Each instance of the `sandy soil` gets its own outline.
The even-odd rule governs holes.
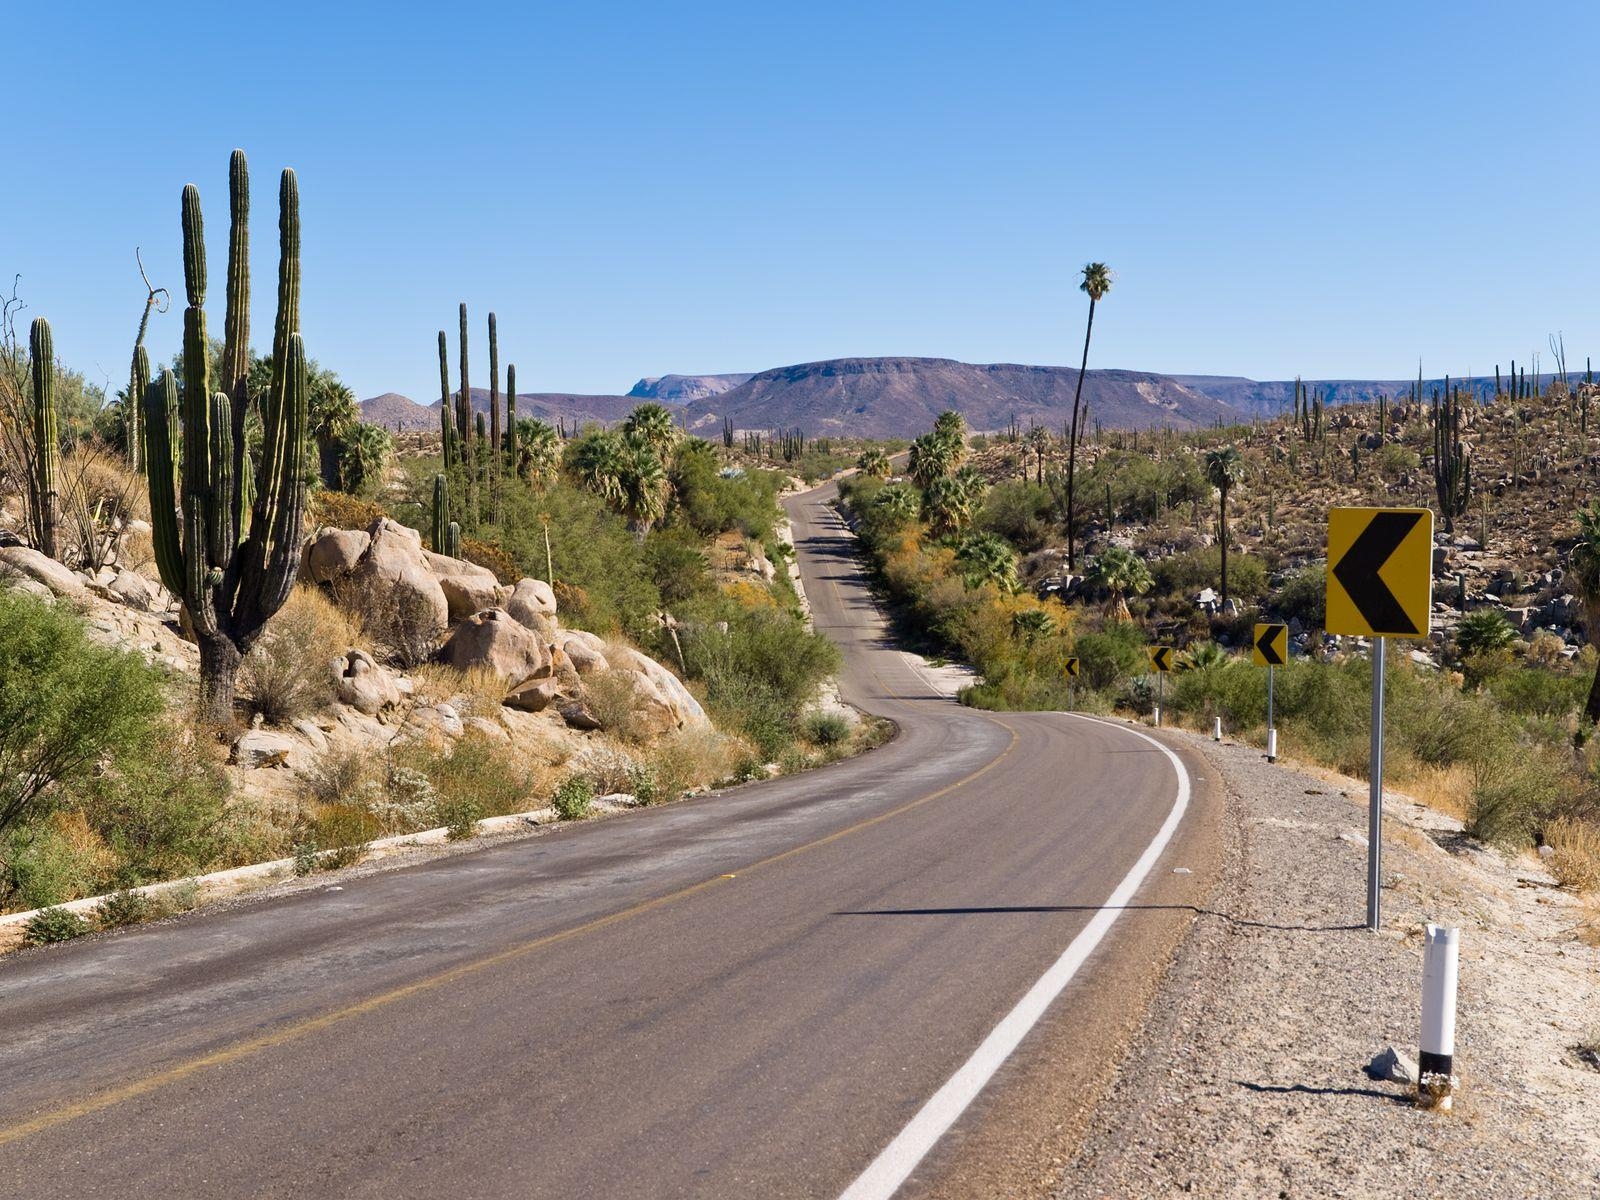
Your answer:
[[[1600,1041],[1600,952],[1582,940],[1582,903],[1558,889],[1530,855],[1512,860],[1463,838],[1459,823],[1390,792],[1386,803],[1384,921],[1378,935],[1364,930],[1365,783],[1265,760],[1256,748],[1172,733],[1203,751],[1227,782],[1227,864],[1216,898],[1202,909],[1136,1044],[1061,1181],[1059,1197],[1144,1197],[1186,1194],[1221,1197],[1600,1197],[1600,1074],[1575,1048]],[[1456,1067],[1463,1084],[1452,1116],[1417,1110],[1405,1085],[1369,1080],[1364,1065],[1389,1043],[1415,1056],[1419,1025],[1423,923],[1430,920],[1463,928]]]

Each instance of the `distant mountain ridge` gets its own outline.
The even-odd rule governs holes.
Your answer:
[[[1013,421],[1059,428],[1070,419],[1077,368],[1006,363],[972,364],[940,358],[882,357],[833,359],[781,367],[753,374],[665,375],[640,379],[626,396],[523,392],[518,397],[518,415],[568,423],[620,421],[634,405],[649,399],[674,406],[690,429],[714,438],[728,420],[737,430],[800,429],[810,436],[912,437],[928,429],[939,412],[955,408],[975,430],[1003,430]],[[1278,415],[1292,406],[1293,380],[1257,381],[1242,377],[1170,374],[1097,368],[1086,373],[1083,394],[1091,422],[1114,428],[1198,427]],[[1415,380],[1306,380],[1303,385],[1330,405],[1409,397]],[[437,429],[439,402],[421,406],[394,392],[364,402],[365,418],[393,430]],[[1493,376],[1452,381],[1483,399],[1493,395]],[[487,411],[488,390],[473,388],[473,409]],[[1433,378],[1422,383],[1425,397],[1444,382]]]

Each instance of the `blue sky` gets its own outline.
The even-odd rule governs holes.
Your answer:
[[[303,330],[309,352],[367,396],[391,389],[430,400],[437,386],[435,337],[468,301],[484,383],[483,318],[492,307],[522,390],[623,391],[641,374],[750,370],[841,355],[918,354],[984,361],[1076,363],[1084,308],[1075,273],[1090,258],[1111,263],[1118,283],[1097,318],[1093,365],[1270,378],[1368,376],[1485,372],[1564,330],[1571,360],[1600,351],[1596,109],[1579,56],[1600,41],[1600,12],[1586,4],[939,3],[359,5],[26,5],[10,16],[8,178],[0,189],[0,276],[18,274],[31,314],[50,316],[61,356],[96,380],[121,381],[143,297],[132,250],[181,298],[179,190],[193,180],[205,200],[213,280],[225,262],[227,155],[247,149],[254,181],[255,344],[271,340],[277,170],[298,169],[304,228]],[[177,306],[152,326],[152,348],[170,355],[182,328]]]

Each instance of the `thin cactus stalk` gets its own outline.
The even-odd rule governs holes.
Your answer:
[[[447,338],[445,332],[441,330],[438,334],[438,347],[441,387],[440,415],[441,419],[441,453],[444,461],[447,465],[454,459],[453,446],[452,400],[449,381]]]
[[[149,385],[150,373],[148,353],[142,343],[144,323],[141,323],[140,341],[136,342],[131,365],[129,386],[123,407],[125,442],[131,468],[141,475],[144,471],[143,445],[144,441],[141,418],[144,394]]]
[[[505,434],[505,455],[507,470],[514,473],[519,469],[518,439],[516,409],[516,377],[514,364],[507,364],[507,395],[506,400],[507,418],[507,426]]]
[[[431,549],[436,553],[445,554],[445,531],[449,521],[448,481],[444,473],[435,474],[433,488],[431,534]]]
[[[30,351],[33,392],[33,456],[30,484],[32,492],[35,542],[38,549],[48,557],[56,558],[58,551],[59,505],[59,428],[54,386],[54,355],[52,330],[43,317],[34,319],[30,331]]]
[[[491,522],[497,524],[500,519],[500,479],[502,474],[501,441],[501,423],[499,393],[499,366],[496,315],[491,311],[488,316],[490,387],[490,408],[489,415],[487,469],[489,477]]]
[[[249,475],[245,438],[249,401],[250,276],[249,265],[249,174],[245,152],[235,148],[230,160],[230,220],[226,306],[220,388],[229,398],[228,419],[236,474],[239,478],[231,518],[236,538],[246,523],[246,515],[253,500],[253,476]]]
[[[459,368],[460,386],[457,398],[456,422],[459,441],[458,450],[461,462],[468,465],[471,461],[471,399],[468,364],[468,317],[466,304],[462,302],[459,309]]]
[[[285,169],[280,186],[280,256],[271,381],[262,410],[264,438],[259,477],[252,471],[241,438],[240,404],[249,400],[244,390],[211,390],[204,307],[206,272],[199,193],[186,186],[182,204],[186,296],[183,397],[167,370],[144,391],[145,449],[156,561],[163,583],[181,599],[201,650],[201,718],[221,726],[231,720],[238,665],[292,591],[300,562],[307,417],[307,366],[298,326],[300,272],[298,194],[294,172]],[[235,227],[230,238],[230,259],[227,328],[237,346],[248,347],[248,273],[243,264],[248,231]],[[235,154],[231,175],[234,223],[248,221],[247,174],[242,154]],[[182,442],[180,495],[178,442]]]
[[[459,522],[451,521],[446,528],[442,553],[447,557],[459,559],[461,555],[461,528]]]

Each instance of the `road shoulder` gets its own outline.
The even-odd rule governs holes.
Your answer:
[[[1171,735],[1209,758],[1226,780],[1231,832],[1219,891],[1176,955],[1144,1027],[1056,1185],[1059,1197],[1471,1195],[1493,1197],[1600,1196],[1600,1074],[1571,1048],[1595,1037],[1600,954],[1580,937],[1581,907],[1531,864],[1472,846],[1451,821],[1390,793],[1385,831],[1385,920],[1380,935],[1364,930],[1364,783],[1265,763],[1255,748]],[[1422,924],[1429,919],[1463,928],[1457,1066],[1464,1087],[1451,1117],[1417,1110],[1404,1085],[1370,1080],[1362,1067],[1388,1043],[1414,1053],[1419,1023]]]

